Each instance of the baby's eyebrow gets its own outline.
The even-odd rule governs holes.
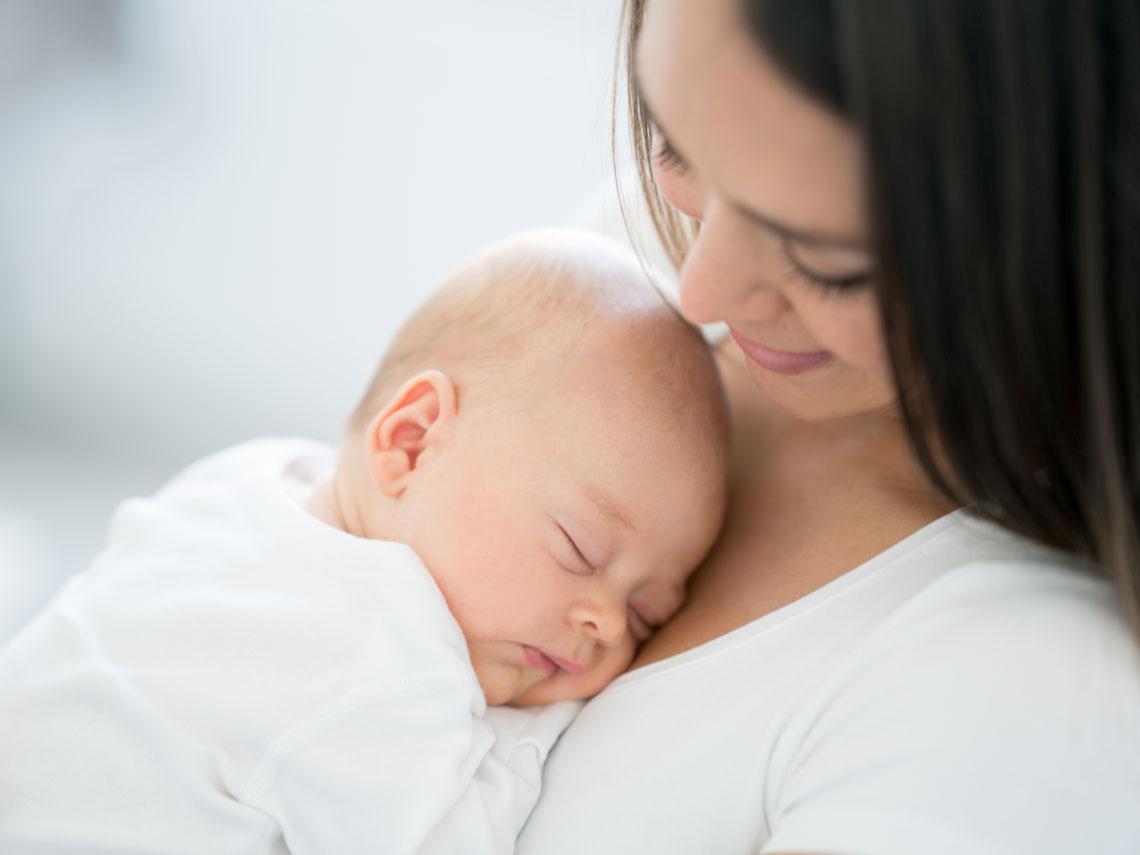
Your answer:
[[[581,490],[603,515],[617,524],[632,531],[636,531],[628,513],[604,491],[590,484],[581,484]]]

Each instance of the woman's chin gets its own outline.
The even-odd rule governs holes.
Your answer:
[[[779,374],[745,359],[745,367],[755,387],[778,409],[793,418],[808,422],[820,422],[866,415],[892,408],[897,400],[893,384],[873,381],[864,374],[840,363],[833,363],[799,374]]]

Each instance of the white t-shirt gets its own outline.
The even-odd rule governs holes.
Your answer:
[[[0,652],[0,852],[27,855],[76,852],[211,855],[508,852],[538,793],[541,762],[578,705],[558,704],[541,712],[487,710],[461,633],[432,577],[408,546],[353,537],[316,520],[298,502],[316,477],[332,468],[332,450],[314,443],[278,440],[246,444],[196,464],[151,499],[126,502],[116,514],[106,550]]]
[[[744,855],[748,853],[857,853],[861,855],[1140,855],[1140,657],[1107,585],[1082,574],[1072,561],[959,511],[932,523],[856,569],[792,604],[684,653],[625,674],[589,703],[558,742],[544,771],[544,792],[519,841],[519,855],[579,855],[586,852],[637,855]],[[606,187],[575,219],[663,258],[639,195],[626,176],[634,240],[627,237],[612,188]],[[657,272],[658,285],[675,299],[676,277]],[[711,341],[723,335],[723,324],[704,328]]]
[[[1051,855],[1135,855],[1140,852],[1140,658],[1105,585],[1081,575],[1063,559],[957,510],[811,594],[695,649],[625,674],[587,705],[556,746],[544,771],[544,793],[518,844],[522,855],[577,855],[582,852],[667,855],[740,855],[761,852],[836,852],[872,855]]]

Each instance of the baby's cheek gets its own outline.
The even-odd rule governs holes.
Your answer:
[[[531,669],[525,669],[503,661],[493,646],[476,644],[470,646],[472,665],[488,705],[497,705],[514,703],[516,698],[535,686],[538,681],[543,679],[541,675]]]

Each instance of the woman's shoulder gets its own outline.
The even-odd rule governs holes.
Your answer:
[[[1126,620],[1114,590],[1107,582],[1075,568],[1033,560],[1003,558],[967,562],[947,572],[907,601],[868,638],[864,650],[867,674],[931,691],[936,684],[968,677],[953,690],[968,703],[970,695],[990,710],[995,700],[1040,716],[1066,715],[1065,707],[1075,705],[1095,714],[1098,701],[1110,694],[1125,702],[1140,728],[1140,647]]]
[[[1140,720],[1140,644],[1125,618],[1117,593],[1090,562],[1032,542],[985,521],[962,514],[941,540],[932,540],[923,559],[941,558],[945,565],[908,596],[868,635],[852,659],[867,676],[886,682],[897,681],[933,694],[933,684],[947,683],[969,675],[970,680],[956,684],[954,691],[966,704],[971,695],[991,702],[1000,698],[1011,707],[1024,708],[1041,702],[1058,711],[1069,701],[1086,705],[1092,698],[1076,701],[1073,694],[1082,684],[1089,692],[1117,692]]]
[[[964,550],[960,560],[905,600],[796,705],[769,793],[775,796],[772,851],[811,851],[837,845],[887,852],[901,850],[880,835],[895,833],[923,851],[954,851],[935,844],[939,828],[969,831],[957,841],[971,851],[1045,852],[1120,851],[1119,842],[1140,843],[1140,821],[1126,817],[1140,798],[1140,650],[1111,587],[1078,561],[979,524],[959,536],[984,535],[993,549]],[[875,816],[854,808],[877,805]],[[840,836],[827,839],[825,827]]]
[[[1025,634],[1043,643],[1058,643],[1074,635],[1085,638],[1095,634],[1132,650],[1137,647],[1114,590],[1091,562],[1033,542],[962,510],[940,540],[932,539],[923,560],[940,559],[943,566],[920,589],[900,603],[899,608],[877,630],[868,643],[890,643],[890,638],[917,635],[943,636],[965,649]],[[963,633],[965,626],[973,627],[974,633]]]

